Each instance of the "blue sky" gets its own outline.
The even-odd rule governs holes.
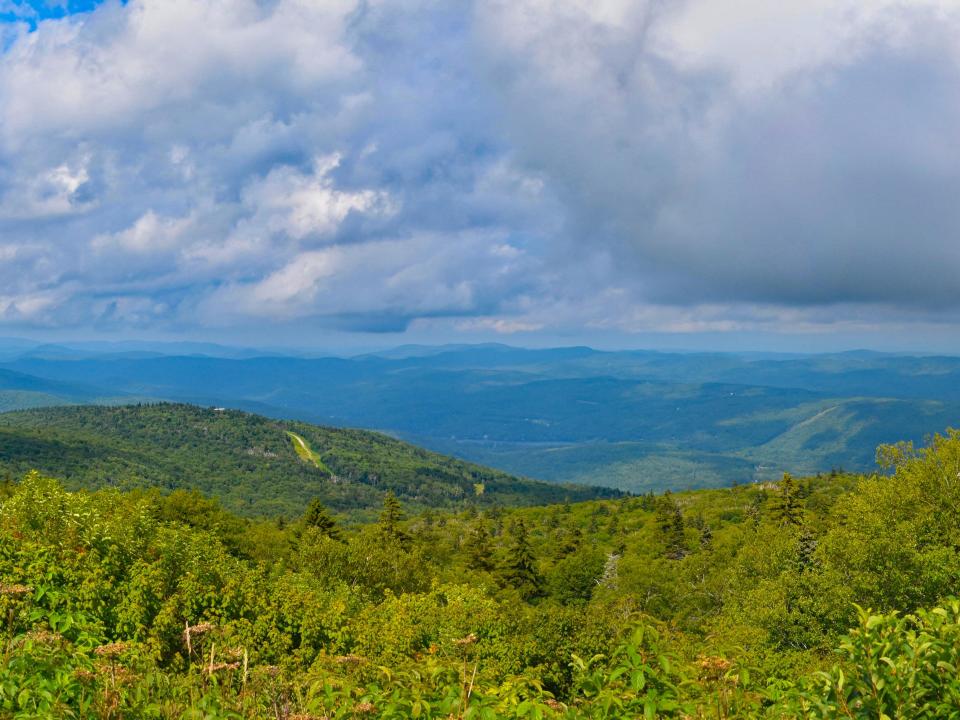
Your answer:
[[[742,2],[615,0],[165,0],[0,2],[0,334],[45,337],[182,338],[305,345],[498,340],[511,343],[808,350],[862,347],[960,352],[960,144],[954,140],[960,121],[960,4],[951,0]]]
[[[0,3],[0,22],[25,22],[34,30],[38,22],[49,19],[55,19],[78,13],[83,13],[94,10],[103,0],[7,0]]]

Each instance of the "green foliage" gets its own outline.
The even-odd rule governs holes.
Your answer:
[[[773,518],[778,522],[785,525],[800,526],[803,521],[803,509],[800,501],[801,490],[790,473],[784,473],[776,494],[772,511]]]
[[[952,600],[942,606],[902,616],[895,612],[879,616],[858,607],[858,625],[840,644],[841,663],[828,672],[821,672],[802,684],[802,688],[784,704],[796,712],[810,718],[906,718],[927,719],[960,717],[960,601]]]
[[[541,593],[543,582],[529,538],[525,522],[519,518],[511,529],[511,543],[508,549],[502,573],[504,581],[518,592],[521,598],[528,601]]]
[[[680,560],[687,554],[685,526],[683,515],[679,506],[669,493],[661,498],[657,506],[656,520],[665,549],[665,557],[675,560]]]
[[[313,499],[308,506],[303,518],[303,524],[306,528],[310,528],[314,529],[321,534],[334,539],[338,539],[340,534],[335,521],[331,516],[323,504],[319,499]]]
[[[551,596],[563,604],[586,603],[591,599],[595,590],[602,582],[608,558],[599,548],[588,547],[562,558],[552,568],[546,580]]]
[[[0,493],[0,717],[23,718],[462,718],[907,718],[960,717],[960,601],[947,600],[960,584],[960,433],[950,432],[925,449],[890,449],[892,476],[855,477],[840,474],[796,480],[788,494],[780,484],[536,507],[433,511],[405,518],[399,499],[388,494],[378,523],[335,526],[320,500],[290,526],[242,520],[195,491],[71,492],[36,472]],[[782,502],[788,497],[799,524],[785,521]]]
[[[482,518],[477,518],[469,529],[465,542],[465,548],[468,564],[471,569],[489,572],[493,571],[496,567],[490,533],[487,526],[487,522]]]
[[[62,407],[0,414],[0,474],[14,480],[33,468],[63,480],[71,489],[108,487],[198,490],[241,516],[300,516],[315,497],[336,511],[360,513],[377,509],[388,491],[416,507],[490,506],[499,503],[519,505],[618,495],[614,490],[554,485],[511,477],[504,473],[426,451],[378,433],[316,426],[299,422],[274,420],[237,411],[209,409],[177,403],[107,407]],[[479,495],[474,487],[481,483],[485,490]]]
[[[684,679],[678,671],[676,660],[671,658],[660,640],[659,634],[653,627],[639,625],[633,631],[628,641],[615,649],[611,663],[603,663],[603,656],[596,656],[588,661],[574,655],[574,666],[577,672],[576,692],[590,700],[589,708],[583,717],[602,719],[631,717],[642,718],[665,718],[686,716],[693,708],[682,705],[680,686]]]
[[[388,492],[384,497],[383,508],[379,517],[379,531],[386,540],[394,542],[405,550],[410,545],[410,536],[403,528],[402,524],[406,518],[400,503],[392,492]]]

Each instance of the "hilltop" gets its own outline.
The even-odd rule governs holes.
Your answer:
[[[194,489],[218,498],[227,508],[245,515],[299,515],[311,498],[318,498],[335,510],[350,511],[377,508],[388,490],[412,507],[452,508],[469,506],[523,505],[616,496],[616,491],[578,486],[559,486],[524,479],[428,451],[375,432],[317,426],[301,422],[276,420],[244,412],[163,403],[146,405],[54,407],[0,414],[0,474],[16,480],[32,468],[61,479],[73,489],[158,487],[165,490]]]

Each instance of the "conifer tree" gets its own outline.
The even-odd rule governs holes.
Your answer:
[[[384,497],[383,508],[379,518],[379,529],[383,535],[396,541],[405,549],[409,546],[410,538],[400,525],[406,518],[400,503],[392,491],[388,491]]]
[[[779,492],[775,499],[773,518],[783,525],[801,526],[803,519],[803,511],[797,483],[789,473],[785,472],[779,486]]]
[[[465,548],[469,566],[474,569],[488,572],[494,569],[493,551],[491,543],[491,537],[486,523],[482,518],[478,518],[471,528],[465,540]]]
[[[518,590],[523,599],[529,600],[541,594],[543,585],[543,580],[538,570],[536,559],[529,538],[525,523],[520,518],[512,528],[511,542],[503,574],[505,581],[511,586]]]
[[[812,566],[814,562],[814,554],[817,548],[818,543],[814,535],[808,528],[804,528],[801,532],[798,542],[797,555],[797,563],[799,571],[802,572]]]
[[[575,552],[581,547],[583,536],[581,531],[578,527],[574,527],[566,531],[561,531],[558,542],[556,546],[556,554],[558,558],[563,558]]]
[[[560,513],[558,508],[554,507],[552,511],[548,516],[546,520],[546,526],[551,529],[555,529],[559,527],[561,523],[560,518]]]
[[[679,506],[673,499],[671,494],[667,491],[658,503],[655,518],[665,546],[665,556],[671,559],[682,559],[687,553],[685,537],[685,523]]]
[[[685,526],[682,514],[679,507],[676,506],[668,536],[667,548],[668,547],[667,557],[671,559],[681,559],[688,554],[685,537]]]
[[[332,518],[327,509],[320,500],[315,498],[309,504],[303,518],[303,526],[310,528],[316,528],[322,534],[333,539],[339,539],[339,530],[334,519]]]
[[[767,496],[766,491],[761,490],[751,497],[750,502],[746,510],[745,515],[751,527],[755,529],[759,527],[763,513],[763,509]]]

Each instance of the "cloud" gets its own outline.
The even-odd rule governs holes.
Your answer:
[[[291,326],[384,332],[427,322],[457,332],[521,333],[570,328],[679,332],[883,325],[883,318],[955,322],[960,306],[960,217],[955,199],[960,191],[960,68],[954,39],[960,27],[960,5],[946,0],[855,2],[745,0],[721,9],[706,0],[667,3],[660,0],[330,0],[131,0],[126,6],[114,0],[89,13],[39,22],[35,31],[3,29],[0,79],[0,321],[8,325],[162,330]]]
[[[950,139],[960,117],[960,70],[953,40],[960,20],[956,4],[877,4],[866,12],[857,3],[747,3],[723,15],[710,3],[656,3],[550,4],[526,0],[493,4],[494,10],[482,16],[489,77],[498,86],[513,144],[529,168],[546,176],[570,213],[579,242],[615,253],[620,274],[611,278],[645,300],[681,306],[708,303],[740,303],[791,306],[861,303],[944,309],[960,305],[960,220],[952,200],[960,189],[960,148]]]

